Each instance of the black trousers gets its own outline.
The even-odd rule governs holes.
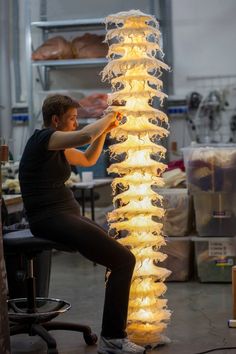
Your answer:
[[[106,231],[98,225],[87,218],[83,217],[77,212],[65,212],[30,225],[31,231],[36,237],[46,238],[56,242],[64,244],[77,250],[84,256],[91,261],[107,267],[111,272],[106,283],[105,299],[103,312],[102,329],[101,335],[108,338],[122,338],[126,337],[126,328],[128,305],[130,285],[135,263],[135,257],[128,249],[120,244],[115,240],[107,235]]]

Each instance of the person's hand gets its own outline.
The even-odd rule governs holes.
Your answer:
[[[113,112],[112,113],[108,113],[108,115],[106,116],[109,120],[109,124],[105,130],[104,133],[108,133],[109,132],[115,128],[117,128],[119,125],[119,123],[122,118],[121,114],[118,111],[117,113]]]
[[[105,129],[104,133],[108,133],[115,128],[117,128],[119,126],[119,122],[120,121],[116,120],[112,122],[111,122],[109,126]]]

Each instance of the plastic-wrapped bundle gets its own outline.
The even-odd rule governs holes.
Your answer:
[[[191,194],[192,193],[203,191],[204,192],[220,192],[235,193],[235,186],[236,170],[235,166],[236,158],[236,144],[220,145],[207,146],[199,145],[184,148],[184,156],[187,175],[188,188]]]
[[[67,41],[64,37],[60,36],[56,36],[47,40],[32,53],[32,59],[35,60],[52,60],[69,59],[73,58],[73,55],[71,47],[71,43]]]

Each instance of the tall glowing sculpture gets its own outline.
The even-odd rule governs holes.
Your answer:
[[[118,127],[111,132],[111,137],[116,139],[116,143],[110,147],[111,156],[118,160],[109,167],[108,172],[119,174],[112,182],[115,209],[108,216],[111,230],[115,231],[115,235],[119,242],[129,247],[136,257],[136,266],[131,286],[129,307],[128,326],[128,334],[131,340],[142,345],[155,345],[163,341],[162,333],[166,327],[171,314],[167,307],[167,300],[161,298],[166,290],[164,281],[170,273],[167,269],[160,267],[159,263],[166,259],[166,255],[159,250],[165,243],[162,231],[162,220],[164,213],[162,205],[162,197],[155,192],[156,188],[164,185],[161,175],[166,166],[159,160],[164,157],[166,149],[159,144],[160,139],[168,135],[168,120],[166,114],[152,106],[153,100],[158,98],[161,105],[166,95],[161,91],[162,82],[159,78],[161,74],[161,69],[168,69],[167,65],[156,58],[158,54],[163,54],[159,45],[160,33],[157,22],[154,17],[136,10],[109,15],[106,19],[107,31],[106,40],[109,46],[108,58],[109,62],[102,72],[102,80],[110,80],[112,87],[112,92],[108,97],[109,111],[121,113],[122,119]]]

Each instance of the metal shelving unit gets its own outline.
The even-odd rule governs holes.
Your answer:
[[[94,18],[90,19],[76,19],[72,20],[50,21],[46,21],[32,22],[30,26],[35,27],[52,32],[58,32],[62,30],[64,31],[67,30],[71,31],[80,27],[81,30],[92,30],[101,29],[102,26],[104,26],[104,19],[102,18]]]
[[[48,67],[52,69],[65,68],[72,67],[70,68],[90,67],[103,66],[109,61],[105,58],[95,58],[93,59],[78,59],[62,60],[58,60],[38,61],[32,61],[32,65],[35,66],[42,67],[40,66]]]
[[[51,70],[79,69],[93,67],[102,67],[106,65],[108,59],[104,58],[78,59],[62,60],[32,61],[31,59],[34,48],[32,41],[32,29],[40,30],[42,35],[42,42],[46,41],[51,33],[55,33],[79,31],[77,32],[88,31],[93,31],[104,30],[105,34],[105,26],[103,18],[77,19],[54,21],[46,21],[31,22],[30,4],[30,0],[26,0],[25,13],[26,28],[25,29],[26,57],[28,71],[27,75],[29,118],[29,133],[30,135],[33,131],[40,113],[35,110],[35,97],[33,77],[36,69],[40,84],[43,90],[50,91],[50,83],[49,76]],[[83,123],[86,124],[93,121],[89,118],[87,119],[83,119]]]

